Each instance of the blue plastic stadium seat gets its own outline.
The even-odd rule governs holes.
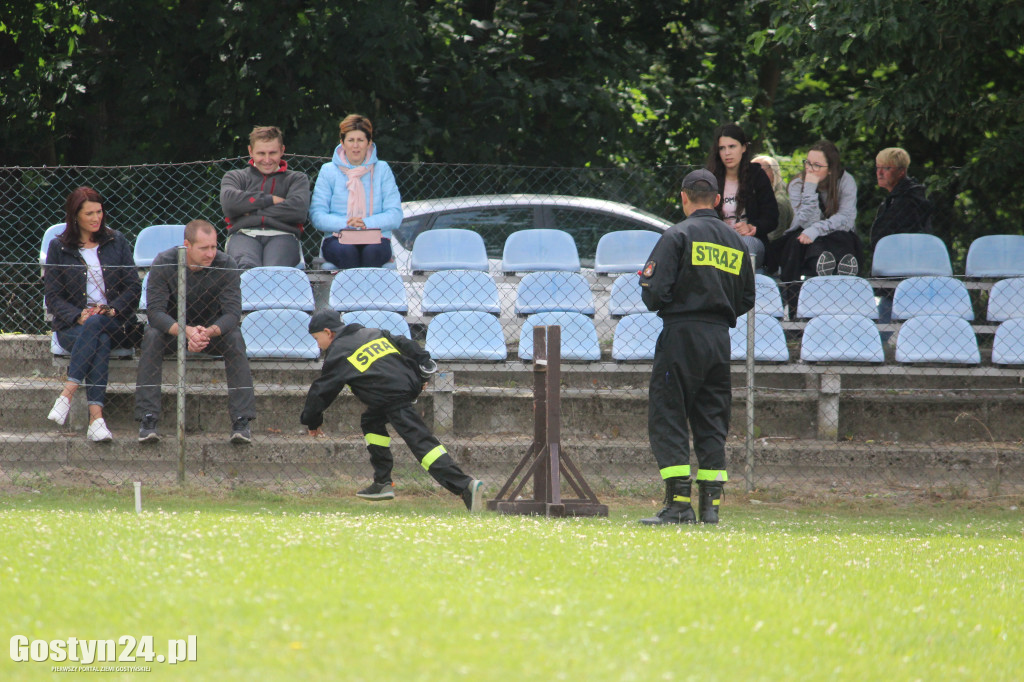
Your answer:
[[[1009,365],[1024,365],[1024,316],[1004,321],[996,330],[993,341],[992,356],[992,364]]]
[[[63,348],[60,344],[57,338],[56,332],[52,332],[50,348],[53,355],[58,356],[70,356],[70,351]],[[134,350],[131,348],[111,348],[111,358],[129,358],[133,356]]]
[[[638,274],[632,273],[621,275],[614,280],[608,302],[608,311],[610,316],[615,317],[649,312],[642,299]]]
[[[894,293],[892,309],[892,320],[906,320],[914,317],[930,315],[946,315],[960,317],[966,320],[974,320],[974,314],[968,291],[962,281],[949,277],[939,277],[924,276],[909,278],[899,283]]]
[[[374,310],[347,311],[342,317],[344,324],[359,324],[365,327],[378,329],[411,338],[410,328],[405,319],[398,313],[390,311]]]
[[[406,291],[400,275],[396,271],[382,268],[355,268],[341,271],[333,279],[330,291],[329,305],[334,309],[342,312],[360,310],[388,310],[405,314],[408,308]]]
[[[799,293],[797,316],[801,318],[813,318],[823,314],[840,315],[859,315],[872,319],[878,319],[878,312],[872,287],[867,280],[854,276],[837,275],[826,277],[814,277],[804,282]]]
[[[525,275],[518,286],[515,307],[515,312],[520,315],[527,315],[540,312],[553,311],[579,312],[588,315],[595,313],[593,296],[588,282],[581,274],[570,272],[536,272]]]
[[[879,332],[875,324],[868,318],[862,315],[835,315],[824,314],[815,317],[809,321],[802,335],[801,360],[807,362],[884,362],[884,353]]]
[[[430,314],[462,310],[466,311],[470,310],[488,312],[496,315],[500,313],[500,305],[498,288],[492,277],[486,272],[467,270],[442,270],[429,276],[424,286],[422,302],[423,313]]]
[[[785,316],[782,298],[777,282],[772,278],[763,274],[755,274],[755,305],[754,310],[755,314],[766,314],[780,319]]]
[[[565,231],[553,229],[527,229],[512,233],[507,238],[504,246],[501,270],[505,273],[544,271],[560,271],[579,272],[580,264],[577,248],[572,236]]]
[[[66,223],[59,223],[50,226],[45,231],[42,238],[40,248],[39,261],[40,265],[45,265],[50,242],[64,232],[66,228]]]
[[[412,272],[434,271],[454,269],[465,270],[488,271],[488,260],[484,241],[480,234],[467,229],[448,228],[424,231],[416,237],[412,250],[410,262]]]
[[[967,277],[986,277],[995,278],[1024,276],[1024,235],[987,235],[975,239],[970,245],[966,260],[965,273]]]
[[[876,245],[872,262],[872,277],[903,277],[932,275],[937,276],[952,276],[952,268],[948,251],[943,241],[934,235],[918,233],[899,233],[883,237]]]
[[[779,320],[769,315],[763,314],[755,314],[754,353],[754,361],[773,362],[788,362],[790,358],[784,332]],[[736,361],[745,359],[747,348],[747,315],[742,315],[737,320],[737,324],[735,328],[730,329],[731,352],[730,359]]]
[[[312,312],[315,306],[311,283],[306,273],[296,268],[279,266],[255,267],[244,271],[240,275],[243,311],[249,311],[267,309],[291,309]]]
[[[597,274],[635,273],[643,268],[661,234],[657,232],[646,230],[624,230],[607,233],[601,237],[596,248],[594,271]]]
[[[151,225],[141,230],[134,245],[134,260],[137,267],[150,267],[155,257],[161,252],[174,247],[183,246],[185,225]]]
[[[663,328],[663,321],[657,314],[649,312],[625,315],[618,323],[615,330],[612,351],[612,358],[617,361],[653,360],[657,340]]]
[[[1008,320],[1017,317],[1024,317],[1024,277],[1019,277],[1001,280],[995,283],[990,291],[986,317],[988,321],[993,322]]]
[[[980,363],[980,354],[976,336],[969,322],[961,317],[936,315],[915,317],[902,324],[897,337],[895,358],[897,362],[905,363],[924,362],[968,364],[975,365]]]
[[[533,330],[535,326],[550,326],[557,325],[561,327],[561,356],[563,361],[596,361],[600,359],[600,348],[594,323],[590,318],[580,313],[566,312],[544,312],[530,316],[525,320],[521,330],[518,353],[521,360],[533,360]]]
[[[302,311],[287,309],[263,309],[247,314],[242,321],[241,330],[246,345],[247,357],[253,358],[304,359],[311,360],[319,358],[320,350],[308,330],[310,315]]]
[[[492,315],[479,311],[457,311],[441,313],[431,320],[427,330],[425,348],[435,360],[484,361],[504,361],[507,357],[507,349],[500,321]]]

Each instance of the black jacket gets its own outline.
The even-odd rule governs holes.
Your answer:
[[[755,163],[749,163],[746,180],[743,184],[743,189],[739,198],[742,203],[742,211],[736,215],[746,222],[756,227],[755,236],[767,246],[769,239],[768,235],[778,227],[779,219],[779,207],[770,179],[761,166]],[[720,189],[724,187],[724,172],[722,177],[718,179]],[[718,215],[722,218],[721,203],[717,208]]]
[[[741,238],[719,218],[713,209],[698,209],[682,222],[666,230],[655,246],[641,274],[642,299],[649,310],[657,312],[666,322],[687,319],[735,326],[736,318],[752,308],[755,300],[755,280],[751,262]]]
[[[925,186],[906,175],[887,196],[879,207],[870,231],[872,254],[879,239],[889,235],[899,233],[932,233],[931,217],[934,207],[925,195]]]
[[[50,242],[44,272],[44,288],[46,308],[53,319],[52,324],[54,331],[62,331],[74,327],[81,312],[87,307],[86,288],[86,264],[78,249],[65,246],[58,237]],[[141,293],[141,284],[134,261],[132,246],[125,237],[115,230],[110,235],[100,238],[97,253],[101,266],[108,305],[116,311],[118,319],[124,324],[133,323]]]
[[[223,335],[239,327],[241,316],[240,272],[234,259],[218,250],[211,266],[194,271],[187,268],[186,281],[186,325],[191,326],[218,326]],[[166,334],[177,322],[177,246],[159,253],[154,259],[147,283],[147,313],[149,324],[157,330]]]
[[[337,335],[327,350],[321,375],[310,386],[300,420],[311,430],[319,428],[323,421],[323,413],[337,397],[346,384],[350,386],[354,395],[370,408],[410,402],[421,392],[424,381],[430,376],[420,372],[419,367],[431,360],[429,353],[408,338],[377,329],[364,327],[358,324],[349,324],[335,330]]]

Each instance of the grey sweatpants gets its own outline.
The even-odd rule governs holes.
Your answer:
[[[247,269],[264,266],[275,266],[294,267],[301,262],[300,244],[297,238],[290,234],[286,234],[270,236],[252,236],[239,232],[228,237],[224,252],[235,259],[240,269]]]

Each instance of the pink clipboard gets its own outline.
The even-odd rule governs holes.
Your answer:
[[[340,231],[339,240],[341,244],[359,245],[374,244],[379,244],[382,238],[380,229],[346,229]]]

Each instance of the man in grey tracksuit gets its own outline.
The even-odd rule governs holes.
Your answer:
[[[279,128],[271,126],[257,126],[250,134],[249,165],[226,173],[222,180],[220,198],[227,225],[228,237],[225,250],[244,269],[262,266],[277,266],[294,267],[301,262],[300,240],[307,217],[310,201],[309,178],[304,173],[288,169],[287,162],[282,159],[285,150],[282,133]]]

